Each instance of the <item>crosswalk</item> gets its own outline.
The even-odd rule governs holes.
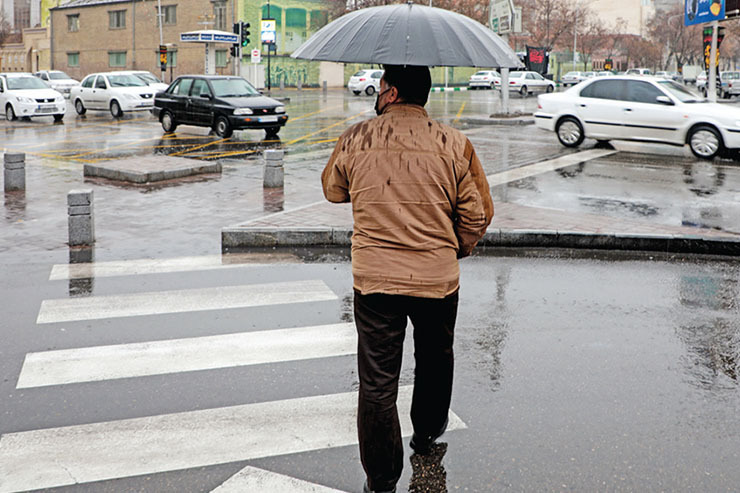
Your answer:
[[[356,392],[346,387],[327,394],[294,397],[232,405],[12,432],[0,435],[0,493],[6,493],[98,482],[356,445]],[[147,316],[166,317],[173,314],[255,308],[293,314],[297,326],[273,329],[263,327],[242,332],[28,352],[18,373],[16,388],[41,392],[94,382],[113,385],[118,379],[133,379],[272,364],[278,372],[281,364],[352,355],[357,351],[354,324],[339,320],[323,325],[300,326],[301,314],[314,309],[318,303],[338,302],[339,296],[321,279],[284,281],[41,300],[36,322],[39,327],[86,325],[94,345],[97,321],[115,319],[137,323]],[[120,278],[193,272],[217,272],[235,267],[222,265],[214,257],[190,257],[157,261],[140,260],[52,267],[50,282],[99,276]],[[340,491],[330,487],[248,466],[213,490],[217,493],[244,492],[327,493]],[[412,387],[400,387],[398,405],[404,437],[412,433],[409,415]],[[451,411],[448,430],[465,429],[465,423]]]

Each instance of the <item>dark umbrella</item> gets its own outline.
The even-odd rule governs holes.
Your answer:
[[[363,63],[401,65],[441,66],[494,67],[518,68],[523,66],[513,50],[498,36],[485,26],[465,16],[447,10],[410,3],[367,8],[351,12],[331,22],[314,34],[291,55],[295,58],[350,63]]]

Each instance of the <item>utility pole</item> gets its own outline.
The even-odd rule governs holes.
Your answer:
[[[577,40],[577,36],[578,14],[578,4],[576,3],[575,15],[574,24],[574,34],[573,57],[573,66],[572,70],[574,70],[575,72],[576,66],[576,62]]]
[[[164,45],[163,40],[162,17],[162,13],[161,0],[157,0],[158,8],[158,12],[157,16],[158,20],[159,35],[160,43],[160,47]],[[161,73],[161,78],[163,82],[165,81],[166,69],[166,64],[160,63]],[[167,60],[169,64],[170,63],[169,56]]]

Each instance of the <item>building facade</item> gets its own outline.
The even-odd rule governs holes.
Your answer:
[[[157,75],[161,74],[158,49],[160,44],[158,17],[158,2],[153,0],[75,0],[51,9],[51,68],[64,71],[74,78],[80,79],[89,73],[118,70],[147,70]],[[181,33],[195,30],[214,29],[230,32],[236,17],[235,0],[161,0],[163,42],[168,48],[168,65],[164,78],[167,82],[183,73],[204,73],[204,45],[199,43],[184,43],[179,41]],[[234,74],[232,59],[229,54],[231,44],[217,44],[215,53],[217,74]]]
[[[619,1],[609,0],[592,0],[589,5],[591,9],[603,22],[605,26],[613,27],[617,19],[621,18],[626,24],[626,30],[621,34],[626,34],[644,36],[648,35],[648,23],[655,13],[655,4],[654,0],[623,0]]]

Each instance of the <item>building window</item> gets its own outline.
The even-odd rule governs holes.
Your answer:
[[[177,22],[176,10],[177,6],[175,5],[170,5],[168,6],[163,6],[162,9],[163,20],[163,24],[168,25],[175,25]]]
[[[125,15],[126,11],[124,10],[117,11],[109,11],[109,29],[121,29],[126,27]]]
[[[227,50],[216,50],[215,53],[215,61],[216,67],[226,67],[227,63]]]
[[[213,3],[214,10],[215,24],[214,28],[217,30],[226,31],[227,24],[226,21],[226,3],[222,1],[218,1]]]
[[[71,32],[78,32],[79,30],[79,14],[75,14],[73,15],[69,15],[67,16],[68,24],[68,31]]]
[[[125,50],[120,52],[108,52],[109,60],[109,67],[126,67],[126,54]]]
[[[69,52],[71,53],[67,53],[67,63],[68,67],[78,67],[79,65],[79,52]]]

